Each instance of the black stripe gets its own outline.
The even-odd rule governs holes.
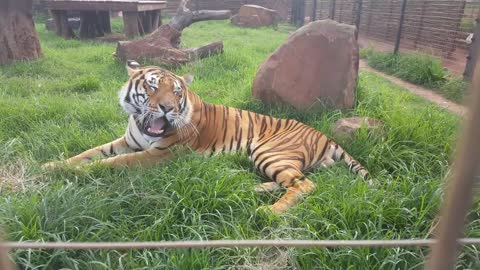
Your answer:
[[[237,141],[237,145],[236,148],[237,150],[241,148],[240,147],[242,139],[242,130],[240,127],[239,138]]]
[[[319,154],[319,158],[320,160],[323,156],[325,152],[329,145],[330,139],[326,139],[328,140],[326,141],[324,146],[322,150],[320,156]]]
[[[113,148],[113,143],[111,143],[110,146],[110,154],[112,155],[116,155],[116,154]]]
[[[233,135],[231,138],[229,151],[232,151],[234,137]]]
[[[130,136],[134,142],[138,147],[142,149],[142,147],[135,138],[131,132],[131,130],[128,131]]]
[[[127,93],[124,100],[125,100],[125,102],[129,103],[131,102],[130,93],[132,89],[132,83],[134,82],[130,81],[128,87]]]

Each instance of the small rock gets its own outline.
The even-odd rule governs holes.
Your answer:
[[[244,5],[239,8],[239,13],[231,18],[231,23],[238,26],[243,27],[247,27],[258,28],[256,27],[275,25],[278,19],[278,15],[276,11],[271,9],[256,5]]]
[[[353,136],[354,132],[359,129],[363,126],[365,126],[369,129],[375,129],[383,127],[383,123],[379,120],[367,117],[351,117],[349,118],[343,118],[336,121],[334,126],[333,133],[337,136],[346,136],[350,137]]]

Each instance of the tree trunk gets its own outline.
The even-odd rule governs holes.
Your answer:
[[[140,61],[146,58],[161,65],[174,66],[184,65],[197,59],[206,57],[223,52],[223,44],[221,41],[208,44],[202,47],[186,49],[179,49],[181,35],[183,29],[196,22],[206,20],[218,20],[230,18],[231,14],[230,10],[222,10],[214,11],[210,10],[190,11],[186,6],[189,0],[182,0],[176,14],[168,24],[162,26],[150,34],[141,39],[133,41],[120,41],[117,45],[116,56],[124,61],[129,60],[133,60]]]
[[[40,44],[37,34],[35,30],[32,15],[32,0],[2,0],[0,3],[0,64],[5,64],[15,60],[29,60],[39,58],[42,54]]]

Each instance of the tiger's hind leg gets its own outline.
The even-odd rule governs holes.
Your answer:
[[[266,182],[261,184],[260,184],[255,187],[255,191],[258,192],[273,192],[278,190],[282,187],[276,182]]]
[[[276,182],[287,189],[286,193],[282,196],[279,200],[269,207],[272,211],[276,213],[280,213],[284,212],[294,205],[304,196],[314,191],[315,185],[311,180],[307,179],[301,171],[292,166],[293,167],[289,167],[285,168],[279,172],[277,172],[275,178]]]

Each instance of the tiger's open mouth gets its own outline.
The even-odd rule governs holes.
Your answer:
[[[164,117],[160,117],[149,121],[145,121],[144,125],[143,126],[143,132],[147,135],[153,137],[157,137],[162,135],[166,130],[170,128],[170,125],[165,116]]]

